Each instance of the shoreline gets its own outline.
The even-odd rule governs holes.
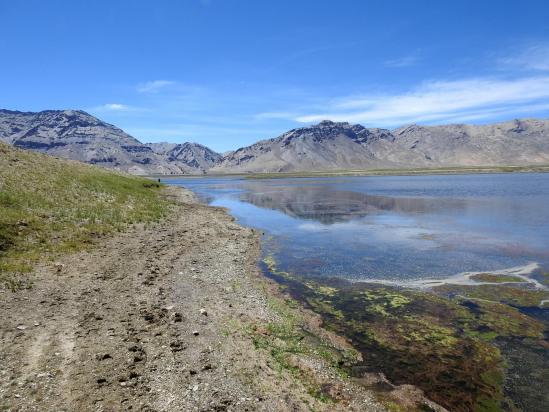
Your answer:
[[[341,368],[358,356],[346,340],[322,328],[320,316],[303,308],[279,290],[279,286],[262,275],[257,264],[259,257],[259,233],[237,224],[225,209],[203,205],[186,189],[168,187],[165,192],[176,203],[169,217],[156,224],[137,225],[124,232],[99,239],[90,249],[38,264],[31,275],[32,287],[14,291],[1,289],[0,309],[5,316],[0,327],[0,359],[4,368],[0,382],[0,409],[5,410],[108,410],[125,409],[173,411],[203,409],[226,410],[255,410],[384,411],[387,404],[416,405],[430,404],[419,390],[394,386],[380,401],[375,392],[353,382]]]
[[[248,179],[303,178],[327,177],[364,176],[412,176],[445,175],[491,174],[524,173],[549,173],[549,165],[545,164],[540,164],[536,165],[519,165],[497,166],[470,166],[423,168],[379,169],[328,170],[310,171],[282,172],[245,172],[223,173],[185,174],[176,175],[162,174],[157,174],[145,175],[146,177],[163,179],[178,178],[207,178],[240,177]]]

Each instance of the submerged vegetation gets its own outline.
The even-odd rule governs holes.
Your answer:
[[[320,282],[300,278],[278,270],[273,256],[267,256],[264,260],[266,271],[286,288],[290,294],[321,315],[326,328],[346,337],[362,355],[363,361],[357,362],[348,369],[359,380],[364,373],[381,371],[395,384],[413,384],[422,389],[429,398],[453,411],[486,411],[513,410],[517,402],[525,410],[537,410],[525,391],[516,390],[512,393],[506,390],[507,386],[517,388],[518,384],[504,385],[512,379],[525,381],[524,376],[511,376],[505,372],[509,367],[504,354],[512,342],[520,342],[521,350],[533,352],[546,348],[548,343],[543,335],[548,326],[541,320],[527,314],[512,305],[535,307],[549,294],[545,291],[525,289],[502,284],[464,287],[451,291],[451,287],[442,287],[435,293],[370,284],[349,284],[344,281],[333,279]],[[543,392],[543,381],[531,383]],[[532,365],[532,369],[543,368],[543,365]]]
[[[157,220],[167,213],[170,204],[160,197],[160,185],[148,179],[124,175],[76,162],[56,159],[49,156],[21,150],[0,143],[0,281],[16,288],[21,282],[20,274],[30,271],[39,259],[46,256],[53,258],[56,253],[80,250],[90,244],[94,238],[110,232],[121,230],[129,224]]]

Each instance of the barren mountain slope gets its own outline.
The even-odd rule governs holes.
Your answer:
[[[223,172],[262,172],[381,168],[489,165],[508,165],[549,163],[549,122],[545,120],[516,120],[497,124],[477,126],[466,125],[428,126],[410,125],[390,131],[386,129],[367,129],[360,125],[324,121],[317,125],[292,130],[275,139],[265,140],[228,154],[212,171]]]
[[[202,146],[194,144],[170,144],[167,153],[155,152],[154,147],[143,144],[122,130],[82,111],[72,110],[51,110],[39,112],[24,112],[0,110],[0,139],[21,148],[43,152],[51,155],[80,161],[135,174],[166,174],[201,173],[211,165],[219,155]]]

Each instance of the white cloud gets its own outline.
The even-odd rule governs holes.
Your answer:
[[[408,92],[389,95],[353,96],[332,101],[328,106],[328,110],[322,113],[314,113],[295,117],[296,121],[308,123],[327,119],[338,121],[360,122],[373,125],[390,126],[413,122],[434,122],[462,118],[479,119],[493,117],[495,112],[528,112],[527,108],[549,103],[549,75],[514,79],[476,78],[452,81],[435,81],[427,82]]]
[[[177,83],[173,81],[163,80],[153,80],[155,81],[151,81],[139,84],[137,87],[137,91],[141,93],[156,93],[161,90],[164,89],[169,86],[176,84]]]

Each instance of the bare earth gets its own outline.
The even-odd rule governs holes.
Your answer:
[[[171,188],[170,195],[179,201],[171,218],[150,227],[135,227],[127,232],[99,241],[93,249],[39,265],[32,276],[33,287],[15,292],[0,289],[0,411],[103,411],[126,410],[161,411],[220,411],[383,410],[369,391],[342,378],[317,359],[303,359],[310,378],[308,384],[290,372],[276,367],[269,351],[255,348],[245,325],[263,325],[277,317],[269,304],[270,295],[277,288],[261,277],[256,264],[259,252],[259,235],[252,230],[240,227],[224,210],[200,205],[189,192]],[[333,400],[326,401],[310,394],[310,382],[337,390]],[[312,320],[310,327],[331,340]]]

